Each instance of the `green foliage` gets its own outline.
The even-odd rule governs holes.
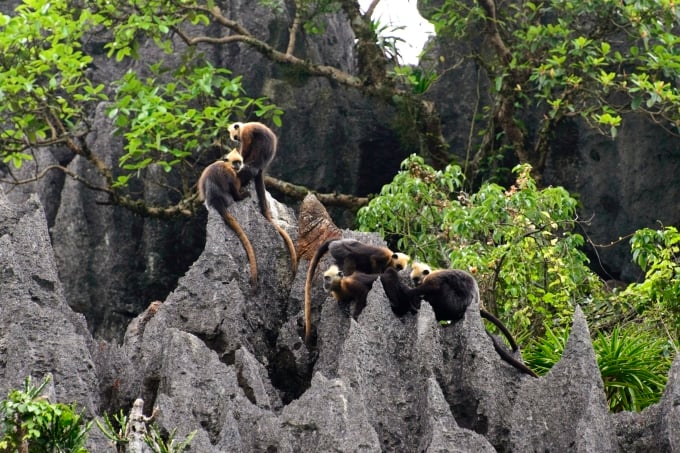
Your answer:
[[[325,23],[321,18],[325,15],[337,13],[341,8],[340,3],[335,0],[301,0],[296,3],[296,7],[301,8],[302,11],[301,18],[304,30],[309,34],[318,35],[322,34],[326,32]]]
[[[28,451],[35,453],[55,453],[60,452],[83,453],[87,452],[84,446],[87,434],[91,428],[92,422],[85,422],[81,416],[76,411],[75,405],[67,405],[59,403],[51,403],[41,395],[50,378],[45,378],[38,387],[34,387],[29,376],[25,381],[24,391],[12,390],[5,401],[0,402],[0,416],[2,420],[4,434],[0,442],[0,452]]]
[[[160,63],[149,62],[150,75],[145,77],[131,71],[107,87],[89,80],[92,57],[83,52],[81,42],[89,35],[105,28],[112,38],[105,45],[109,57],[118,60],[137,57],[137,46],[142,39],[150,38],[167,53],[180,53],[172,47],[171,32],[181,25],[208,24],[208,14],[204,7],[193,2],[160,0],[124,2],[96,1],[88,3],[87,7],[63,0],[26,0],[12,16],[0,15],[0,114],[3,124],[0,134],[0,159],[18,169],[30,158],[35,147],[66,144],[72,151],[96,160],[97,156],[82,149],[84,136],[90,131],[90,119],[96,104],[107,102],[109,116],[126,140],[124,154],[120,159],[120,170],[104,168],[100,160],[96,165],[115,190],[120,190],[149,165],[156,164],[166,171],[180,169],[195,173],[194,163],[198,153],[224,134],[228,123],[251,116],[267,119],[280,127],[282,111],[262,98],[254,99],[245,96],[240,77],[231,77],[230,70],[212,67],[192,46],[181,50],[176,66],[169,68]]]
[[[155,423],[148,426],[149,433],[145,435],[144,440],[154,453],[179,453],[184,451],[189,446],[197,431],[192,431],[183,441],[177,442],[175,438],[177,429],[173,429],[168,435],[166,440],[158,427]],[[103,423],[97,420],[97,425],[103,434],[112,441],[118,450],[122,452],[126,451],[126,446],[130,441],[126,436],[126,428],[128,424],[128,417],[121,409],[119,413],[114,415],[112,419],[108,414],[104,414]]]
[[[124,447],[128,442],[126,435],[126,427],[128,423],[127,415],[121,409],[118,413],[113,415],[113,420],[106,412],[103,416],[103,422],[96,420],[96,425],[107,438],[113,442],[119,452],[124,452]]]
[[[380,195],[359,211],[358,219],[361,230],[378,232],[385,238],[397,238],[397,248],[433,266],[467,269],[476,274],[485,305],[513,328],[540,333],[546,320],[556,324],[570,318],[575,304],[583,301],[596,291],[602,291],[601,282],[589,271],[587,258],[578,248],[583,245],[583,238],[574,232],[577,202],[563,188],[553,187],[538,190],[527,165],[516,167],[517,182],[509,189],[487,182],[474,194],[464,194],[462,170],[451,164],[441,171],[436,171],[417,156],[410,156],[402,165],[402,169],[392,182],[383,188]]]
[[[677,132],[680,125],[680,90],[675,81],[680,74],[680,38],[676,32],[680,19],[680,7],[672,0],[637,0],[633,1],[591,0],[552,0],[545,2],[520,2],[504,8],[497,8],[494,24],[498,26],[500,39],[510,54],[508,58],[493,58],[483,49],[473,48],[480,30],[484,29],[487,14],[478,2],[460,2],[456,0],[446,0],[436,12],[433,21],[438,36],[452,36],[463,40],[486,70],[496,92],[501,94],[504,79],[511,78],[513,91],[520,109],[543,106],[548,122],[567,116],[580,116],[602,132],[615,136],[620,125],[623,112],[634,111],[645,113],[665,127]]]
[[[112,31],[113,39],[104,46],[108,51],[108,56],[120,61],[127,57],[138,58],[138,45],[145,38],[151,38],[156,45],[167,53],[174,53],[179,51],[172,46],[171,31],[176,31],[179,26],[184,24],[199,25],[207,25],[210,21],[205,10],[197,7],[196,2],[190,1],[156,0],[133,0],[124,2],[104,0],[96,0],[89,5],[102,16],[102,24]]]
[[[173,429],[169,434],[167,440],[164,440],[158,427],[154,424],[150,426],[149,433],[145,438],[147,445],[149,445],[154,453],[181,453],[189,446],[197,431],[192,431],[182,442],[176,442],[175,437],[176,433],[176,429]]]
[[[372,20],[369,25],[373,34],[377,39],[376,44],[381,50],[386,59],[394,63],[399,63],[401,56],[398,49],[398,46],[405,41],[394,33],[404,29],[404,26],[397,26],[389,24],[384,24],[377,20]]]
[[[609,407],[612,412],[626,411],[639,411],[659,400],[663,392],[672,361],[667,342],[654,337],[647,332],[631,326],[627,328],[616,327],[609,333],[598,333],[593,343]],[[525,362],[540,375],[547,373],[559,360],[566,345],[569,331],[565,328],[553,330],[548,327],[544,338],[536,339],[523,353]]]
[[[628,286],[622,296],[636,301],[638,311],[645,314],[665,326],[670,322],[674,340],[680,339],[680,234],[675,227],[667,227],[661,230],[655,230],[647,228],[639,230],[634,234],[630,241],[634,260],[645,272],[645,280],[641,283],[634,283]]]
[[[560,360],[567,343],[569,335],[569,329],[559,327],[554,329],[547,325],[543,336],[532,339],[528,347],[522,352],[524,362],[533,370],[541,376],[545,374]]]
[[[644,331],[629,329],[624,330],[616,328],[609,334],[599,333],[593,344],[595,348],[609,406],[611,411],[633,410],[638,411],[658,401],[665,387],[672,360],[668,356],[665,342],[646,335]]]
[[[183,65],[170,73],[159,63],[150,67],[153,76],[142,79],[135,72],[129,71],[115,84],[116,90],[115,100],[108,109],[108,116],[113,118],[118,130],[126,137],[125,153],[120,160],[120,167],[128,173],[119,176],[116,183],[122,185],[126,184],[131,176],[153,163],[168,171],[194,154],[196,150],[206,148],[225,133],[235,113],[244,116],[252,109],[257,117],[270,117],[277,126],[281,124],[280,118],[283,112],[275,106],[267,104],[264,99],[250,99],[245,96],[241,83],[241,77],[230,79],[231,72],[227,69],[215,68],[207,62],[195,66]]]
[[[413,94],[423,94],[435,83],[438,77],[435,71],[431,70],[427,70],[419,67],[403,66],[398,66],[394,68],[393,73],[396,79],[401,81],[411,88]]]
[[[13,16],[0,15],[0,116],[2,123],[0,130],[0,157],[4,163],[11,163],[19,169],[23,162],[30,159],[29,144],[47,145],[80,135],[88,114],[87,105],[106,98],[101,84],[96,85],[85,76],[93,59],[82,51],[80,42],[83,35],[99,25],[102,18],[86,9],[74,9],[67,0],[28,0],[18,6]]]

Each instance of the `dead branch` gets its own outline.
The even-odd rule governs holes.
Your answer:
[[[336,206],[352,210],[356,210],[365,205],[368,204],[369,198],[337,193],[320,193],[303,186],[290,183],[270,176],[265,176],[265,182],[266,186],[294,199],[298,200],[302,200],[306,195],[310,193],[314,194],[321,203],[327,206]]]
[[[295,48],[296,40],[296,36],[300,26],[301,20],[301,14],[302,6],[300,0],[295,0],[295,14],[293,22],[289,30],[289,41],[286,52],[286,55],[292,55]]]

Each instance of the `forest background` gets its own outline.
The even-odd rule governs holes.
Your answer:
[[[106,302],[64,278],[73,308],[86,314],[91,330],[112,338],[154,298],[162,299],[203,246],[197,226],[204,215],[194,184],[202,168],[217,157],[212,145],[224,139],[228,123],[257,119],[271,125],[280,135],[282,148],[267,186],[292,206],[310,190],[333,211],[341,224],[381,233],[389,245],[435,266],[467,269],[478,278],[485,306],[500,317],[523,342],[527,363],[544,373],[559,357],[575,305],[581,305],[590,322],[611,410],[640,409],[659,399],[680,335],[680,282],[678,264],[677,202],[648,207],[640,228],[609,224],[609,234],[596,243],[588,233],[593,212],[579,189],[571,193],[555,183],[567,175],[582,175],[590,165],[573,152],[577,146],[597,162],[608,153],[626,164],[616,145],[641,129],[653,132],[649,148],[664,151],[635,157],[642,161],[656,160],[672,174],[678,152],[680,58],[677,31],[680,12],[673,1],[607,1],[495,2],[421,1],[418,8],[436,30],[417,65],[404,64],[395,25],[373,19],[374,1],[364,9],[353,0],[263,0],[244,9],[238,2],[150,1],[106,1],[80,2],[31,0],[4,4],[0,24],[0,152],[3,189],[24,195],[49,181],[63,187],[68,179],[91,193],[101,207],[193,232],[179,263],[176,248],[158,261],[160,272],[147,257],[140,264],[148,281],[123,317],[107,316]],[[54,234],[58,234],[60,215],[58,201],[43,197]],[[92,140],[107,120],[116,153]],[[646,176],[672,199],[677,188],[660,173]],[[616,245],[635,266],[625,266],[605,254]],[[165,196],[153,200],[144,192],[150,183],[164,189]],[[132,294],[143,285],[138,280],[120,285],[118,293]],[[323,101],[336,112],[335,121],[320,121]],[[60,264],[87,273],[97,269],[75,266],[64,251]],[[602,206],[630,203],[609,193]],[[465,89],[455,89],[462,78],[475,81]],[[86,175],[73,169],[76,161],[88,168]],[[354,103],[365,111],[355,118]],[[303,90],[310,96],[292,99]],[[164,278],[151,279],[152,270]]]

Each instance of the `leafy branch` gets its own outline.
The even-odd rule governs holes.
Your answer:
[[[280,126],[282,111],[264,98],[254,99],[246,96],[241,85],[241,78],[222,68],[214,68],[197,49],[201,44],[220,45],[237,42],[250,47],[274,63],[290,66],[307,75],[326,78],[401,108],[407,103],[415,113],[416,131],[423,131],[425,147],[435,154],[446,149],[433,105],[396,86],[393,73],[386,71],[386,50],[380,46],[369,12],[362,16],[355,1],[298,0],[286,51],[281,51],[253,34],[215,5],[159,0],[132,3],[96,1],[82,9],[64,0],[28,0],[10,16],[0,16],[0,121],[3,125],[0,137],[2,162],[7,165],[9,176],[3,181],[21,185],[36,180],[55,169],[106,195],[102,202],[118,205],[143,215],[163,218],[192,215],[198,207],[193,183],[198,169],[210,162],[212,143],[220,141],[228,123],[252,115]],[[295,56],[296,38],[320,33],[327,14],[346,14],[359,40],[360,68],[358,76],[337,68]],[[108,86],[93,83],[89,70],[94,60],[82,50],[82,42],[95,35],[109,38],[105,46],[110,59],[138,58],[139,41],[150,37],[164,52],[177,52],[177,38],[185,43],[179,67],[167,67],[160,63],[149,63],[149,77],[130,72]],[[41,168],[30,178],[15,178],[10,167],[21,168],[36,149],[62,146],[85,159],[96,169],[102,181],[88,181],[63,165]],[[148,206],[127,189],[131,182],[144,176],[152,164],[171,174],[179,185],[180,201],[170,206]],[[99,105],[106,105],[106,113],[125,140],[123,153],[118,162],[110,163],[89,146],[86,138],[92,130],[92,114]],[[360,198],[335,194],[319,194],[326,203],[355,208],[366,202]],[[301,199],[308,191],[299,185],[278,184],[280,191]],[[222,36],[208,36],[200,32],[216,26],[226,31]],[[440,153],[440,163],[448,160]]]
[[[493,100],[484,116],[486,124],[478,153],[472,162],[476,169],[496,153],[504,155],[510,151],[517,162],[531,164],[536,179],[542,174],[555,131],[565,119],[578,118],[602,134],[615,138],[626,114],[633,112],[640,113],[673,134],[680,133],[680,90],[674,82],[680,74],[680,39],[675,32],[678,25],[678,6],[672,1],[611,2],[606,0],[550,2],[528,2],[501,8],[496,0],[485,0],[472,4],[447,0],[432,15],[439,36],[450,36],[462,42],[472,58],[485,73]]]

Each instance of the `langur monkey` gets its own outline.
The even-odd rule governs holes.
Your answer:
[[[249,261],[251,274],[251,283],[253,291],[257,291],[257,266],[254,250],[246,234],[236,219],[228,211],[228,207],[235,202],[240,201],[248,196],[241,193],[241,185],[237,173],[242,169],[243,161],[241,154],[234,148],[223,160],[219,160],[206,167],[199,178],[198,187],[200,200],[205,202],[206,207],[211,207],[217,211],[223,219],[226,225],[234,231],[240,240],[246,252]]]
[[[344,276],[349,276],[357,271],[366,274],[380,274],[387,268],[391,267],[400,270],[405,269],[410,259],[406,254],[394,252],[387,247],[370,245],[353,239],[328,239],[318,248],[310,262],[306,278],[304,302],[305,332],[305,340],[308,344],[311,334],[311,290],[312,282],[318,262],[329,251],[340,271],[341,270]]]
[[[329,267],[323,274],[324,282],[324,289],[332,295],[339,303],[346,304],[355,303],[351,316],[356,320],[367,304],[367,297],[375,281],[380,276],[377,274],[368,274],[356,271],[347,277],[335,264]]]
[[[422,298],[432,306],[437,321],[450,321],[455,322],[463,318],[468,307],[475,299],[479,301],[479,291],[475,278],[465,271],[453,269],[447,270],[434,270],[429,266],[423,263],[415,262],[412,266],[410,277],[416,288],[404,288],[395,276],[380,277],[391,304],[400,308],[404,311],[419,305],[419,299]],[[485,329],[493,344],[495,349],[502,359],[519,370],[534,377],[538,377],[535,372],[513,356],[501,345],[498,339]],[[513,352],[518,351],[518,346],[508,329],[495,316],[480,307],[480,315],[498,327],[508,340]]]
[[[258,122],[235,122],[228,127],[229,137],[239,143],[239,151],[243,158],[243,168],[239,171],[238,176],[242,187],[246,186],[253,179],[261,211],[264,216],[277,230],[285,242],[290,255],[292,272],[297,270],[297,253],[290,237],[287,232],[273,221],[271,212],[266,197],[264,175],[276,155],[277,147],[277,137],[271,129],[262,123]]]

